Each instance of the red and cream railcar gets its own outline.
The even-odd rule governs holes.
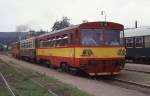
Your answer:
[[[31,61],[34,61],[36,58],[36,37],[33,37],[23,40],[20,41],[20,58]]]
[[[123,45],[123,34],[124,26],[120,24],[111,22],[89,22],[74,26],[72,26],[67,28],[42,35],[37,38],[38,46],[37,44],[36,54],[37,60],[46,60],[50,62],[51,62],[52,66],[58,67],[69,68],[74,68],[79,69],[87,73],[92,76],[97,75],[114,75],[119,74],[122,68],[124,67],[125,49]]]

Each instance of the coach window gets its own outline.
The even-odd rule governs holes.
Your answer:
[[[33,45],[32,42],[27,43],[30,45],[28,45],[30,49],[31,47],[32,49]]]
[[[49,42],[49,47],[52,47],[53,45],[53,40],[52,38]]]
[[[46,39],[45,43],[46,47],[49,47],[50,40]]]
[[[51,47],[55,47],[56,42],[56,38],[53,38],[51,43]]]
[[[67,46],[68,44],[68,35],[66,33],[64,36],[63,34],[60,45],[63,46]]]
[[[23,44],[23,48],[26,48],[26,43],[24,42]]]
[[[133,48],[134,44],[133,46],[134,42],[133,38],[126,38],[126,44],[127,48]]]
[[[46,41],[41,41],[42,45],[42,47],[44,47],[45,49],[46,45]]]
[[[47,39],[47,47],[50,47],[51,45],[52,39]]]
[[[26,48],[26,43],[24,42],[23,44],[23,48]]]
[[[27,48],[30,48],[31,44],[30,46],[30,42],[27,42]]]
[[[26,41],[25,44],[25,48],[28,48],[28,45]]]
[[[42,48],[43,47],[45,47],[45,41],[41,41]]]
[[[145,48],[150,48],[150,36],[146,36],[143,38],[145,38],[144,42],[145,40]]]
[[[60,47],[61,45],[60,46],[61,41],[61,37],[59,36],[60,37],[56,37],[56,41],[55,45],[56,47]]]
[[[24,44],[24,48],[27,48],[27,45],[25,41]]]
[[[43,43],[41,42],[44,42],[40,40],[39,43],[39,48],[42,48],[43,47]]]
[[[74,38],[72,37],[74,37],[73,33],[70,33],[70,44],[73,45],[74,43]]]
[[[24,46],[23,42],[22,44],[21,42],[21,48],[25,47]]]
[[[24,44],[24,48],[27,48],[27,43],[25,42]]]
[[[44,41],[40,41],[41,43],[40,42],[41,48],[44,47]]]
[[[28,43],[26,42],[25,44],[25,48],[28,48]]]
[[[143,46],[143,38],[141,37],[136,37],[135,40],[135,47],[138,48],[142,48]]]
[[[24,48],[24,43],[21,43],[21,48]]]
[[[24,43],[24,48],[26,48],[26,44],[27,45],[25,41]]]
[[[75,39],[74,37],[75,41],[74,39],[75,44],[79,44],[79,33],[77,29],[75,33]]]

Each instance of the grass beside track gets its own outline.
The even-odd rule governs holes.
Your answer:
[[[17,96],[53,96],[52,94],[48,93],[48,90],[50,90],[59,96],[93,96],[89,94],[83,91],[82,91],[75,87],[71,85],[65,84],[56,79],[52,78],[53,77],[48,77],[44,74],[39,73],[28,69],[20,68],[13,67],[8,64],[8,61],[7,63],[4,61],[0,59],[0,70],[4,75],[10,85],[12,89],[16,95]],[[43,86],[44,86],[44,88],[38,85],[37,83],[33,82],[34,80]],[[1,94],[1,89],[0,91],[0,96],[4,96],[2,95]],[[10,63],[14,63],[12,62],[10,61]]]
[[[0,69],[1,73],[2,73],[9,84],[12,90],[15,94],[17,96],[51,96],[53,95],[49,94],[47,90],[43,88],[42,88],[33,82],[28,78],[23,76],[19,73],[11,66],[10,66],[5,63],[3,62],[5,61],[0,60]],[[3,95],[1,94],[5,92],[0,92],[0,96],[5,96]]]

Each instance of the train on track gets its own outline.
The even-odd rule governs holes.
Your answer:
[[[12,55],[13,57],[32,61],[43,62],[49,62],[53,68],[61,68],[67,71],[68,70],[80,70],[90,75],[90,76],[101,75],[114,75],[119,74],[123,67],[124,67],[125,61],[125,48],[123,42],[124,38],[124,26],[121,24],[116,23],[112,22],[86,22],[88,23],[84,23],[77,25],[72,26],[59,30],[55,30],[57,31],[47,33],[39,36],[33,37],[23,40],[20,41],[16,43],[12,44]]]
[[[144,28],[133,28],[125,30],[125,39],[126,55],[126,60],[132,61],[132,62],[136,63],[145,64],[150,64],[150,28],[146,27],[142,27]]]

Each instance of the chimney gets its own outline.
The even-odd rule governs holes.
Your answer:
[[[135,28],[137,28],[137,19],[135,22]]]

